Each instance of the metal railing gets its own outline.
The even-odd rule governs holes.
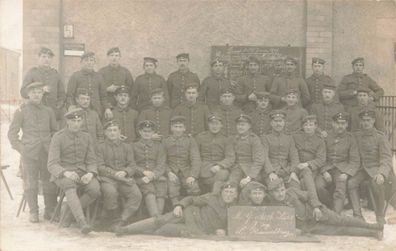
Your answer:
[[[396,134],[395,136],[396,130],[396,96],[384,96],[379,99],[377,106],[377,107],[382,114],[383,114],[385,127],[385,132],[391,144],[392,150],[395,154],[396,150]]]

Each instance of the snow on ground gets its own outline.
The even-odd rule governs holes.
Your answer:
[[[64,251],[77,250],[81,251],[90,250],[100,251],[115,250],[140,250],[145,251],[158,250],[208,250],[225,251],[248,250],[252,251],[271,250],[287,250],[291,251],[302,250],[309,250],[338,251],[345,250],[349,251],[360,250],[396,250],[396,225],[385,225],[384,239],[381,241],[371,238],[359,237],[319,236],[321,243],[276,243],[254,242],[211,241],[205,240],[159,237],[161,236],[146,236],[142,235],[119,237],[115,237],[113,233],[93,232],[86,236],[82,236],[76,228],[63,229],[54,224],[43,221],[39,224],[29,224],[27,210],[16,219],[16,212],[22,196],[22,182],[16,175],[18,170],[19,156],[17,152],[11,149],[7,137],[8,123],[3,123],[1,127],[1,165],[11,165],[4,173],[14,196],[14,200],[10,199],[5,189],[4,184],[0,184],[0,251],[17,251],[21,250],[38,251]],[[365,211],[365,216],[368,221],[375,221],[374,213]],[[387,216],[396,216],[396,211],[390,207]],[[43,203],[40,197],[41,209]]]

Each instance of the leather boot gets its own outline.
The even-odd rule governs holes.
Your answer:
[[[131,224],[123,227],[120,227],[116,229],[115,230],[116,235],[118,236],[130,234],[136,234],[143,233],[150,230],[154,230],[155,229],[157,225],[157,221],[156,217],[152,217],[152,218],[145,219]]]
[[[149,213],[150,217],[154,217],[159,215],[158,207],[156,199],[154,194],[149,194],[145,197],[145,201],[147,209]]]
[[[87,223],[85,217],[80,218],[76,219],[82,234],[87,234],[92,231],[92,227]]]
[[[360,198],[358,189],[354,189],[349,191],[350,202],[352,207],[354,217],[362,220],[365,221],[364,217],[363,217],[361,209]]]
[[[45,206],[44,219],[49,220],[51,220],[52,216],[53,216],[55,207],[56,207],[57,201],[57,194],[49,194],[45,193],[44,196],[44,202]]]
[[[334,198],[333,206],[334,208],[333,207],[334,211],[338,214],[342,214],[341,213],[344,207],[344,201],[338,198]]]
[[[39,221],[39,216],[38,212],[32,212],[31,214],[30,212],[29,221],[32,223],[38,223]]]

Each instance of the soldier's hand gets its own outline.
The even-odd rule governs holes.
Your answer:
[[[332,177],[328,172],[324,172],[323,175],[323,177],[327,183],[331,183],[332,181]]]
[[[218,165],[215,165],[211,167],[210,170],[211,172],[216,173],[222,168]]]
[[[113,118],[113,114],[110,108],[106,108],[104,115],[106,120],[111,120]]]
[[[125,178],[127,174],[125,171],[119,171],[114,174],[116,176],[114,177],[121,178]]]
[[[374,176],[374,178],[375,182],[379,185],[382,185],[384,183],[384,179],[385,180],[383,175],[382,174],[378,174]]]
[[[195,178],[193,177],[188,177],[186,180],[187,185],[192,186],[193,186],[194,182],[195,182]]]
[[[170,181],[170,182],[175,183],[179,182],[178,181],[178,179],[177,175],[172,172],[168,172],[168,177]]]
[[[111,93],[115,92],[118,88],[118,86],[113,84],[108,87],[106,89],[107,92],[111,92]]]
[[[226,231],[223,229],[216,229],[215,233],[216,233],[217,236],[226,236]]]
[[[146,176],[145,175],[142,179],[143,182],[147,184],[150,183],[151,180]]]
[[[81,177],[81,181],[83,184],[87,184],[92,180],[93,176],[93,174],[91,173],[87,173]]]
[[[121,133],[119,138],[122,142],[123,141],[127,139],[127,136],[121,135]]]
[[[251,180],[251,179],[248,175],[247,177],[242,179],[240,182],[240,186],[243,187],[247,185]]]
[[[308,166],[308,163],[302,163],[298,164],[297,168],[300,170],[305,169],[303,168],[308,168],[309,164]]]
[[[49,93],[50,91],[50,87],[47,85],[46,84],[43,88],[43,90],[45,93]]]
[[[269,176],[270,181],[273,181],[279,178],[277,175],[278,174],[272,173],[270,173]]]
[[[253,101],[257,101],[257,98],[255,94],[253,93],[251,93],[248,97],[249,100]]]
[[[324,138],[326,138],[328,135],[327,131],[322,131],[321,133],[321,137]]]
[[[343,173],[339,176],[339,180],[342,181],[346,181],[348,177],[348,175],[344,173]]]
[[[176,217],[180,217],[179,218],[183,216],[183,210],[181,206],[176,206],[173,211],[173,213]]]
[[[151,171],[145,170],[147,171],[143,171],[143,173],[150,181],[154,179],[155,175],[155,173]]]
[[[63,175],[65,176],[63,177],[65,177],[74,181],[74,182],[78,182],[80,179],[79,175],[76,172],[72,171],[65,171]]]
[[[288,183],[289,182],[292,180],[294,180],[299,183],[300,183],[300,181],[296,173],[294,172],[293,171],[290,175]]]
[[[152,139],[155,140],[161,141],[162,139],[162,135],[155,133],[152,135]]]
[[[323,215],[320,209],[319,208],[315,208],[313,211],[313,216],[316,221],[319,221],[322,217]]]

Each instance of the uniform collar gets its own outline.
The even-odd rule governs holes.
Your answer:
[[[121,144],[121,140],[119,139],[115,141],[112,141],[107,138],[105,139],[108,144],[118,146]]]
[[[139,141],[141,144],[148,146],[152,146],[153,144],[153,140],[150,140],[141,138]]]
[[[82,73],[86,75],[90,75],[94,74],[95,71],[94,70],[90,70],[83,68],[81,71]]]
[[[274,131],[276,130],[271,129],[271,134],[277,136],[278,137],[283,135],[284,133],[284,131],[280,132]]]
[[[67,128],[65,130],[66,133],[69,137],[75,139],[73,138],[79,137],[79,135],[81,131],[82,130],[80,130],[76,132],[69,131],[71,130]]]
[[[125,112],[129,110],[129,106],[127,106],[124,108],[118,107],[120,106],[115,106],[115,109],[120,112],[124,112],[125,110]]]
[[[366,130],[362,129],[361,131],[363,135],[369,136],[374,135],[374,134],[376,131],[376,130],[374,127],[368,130]]]

